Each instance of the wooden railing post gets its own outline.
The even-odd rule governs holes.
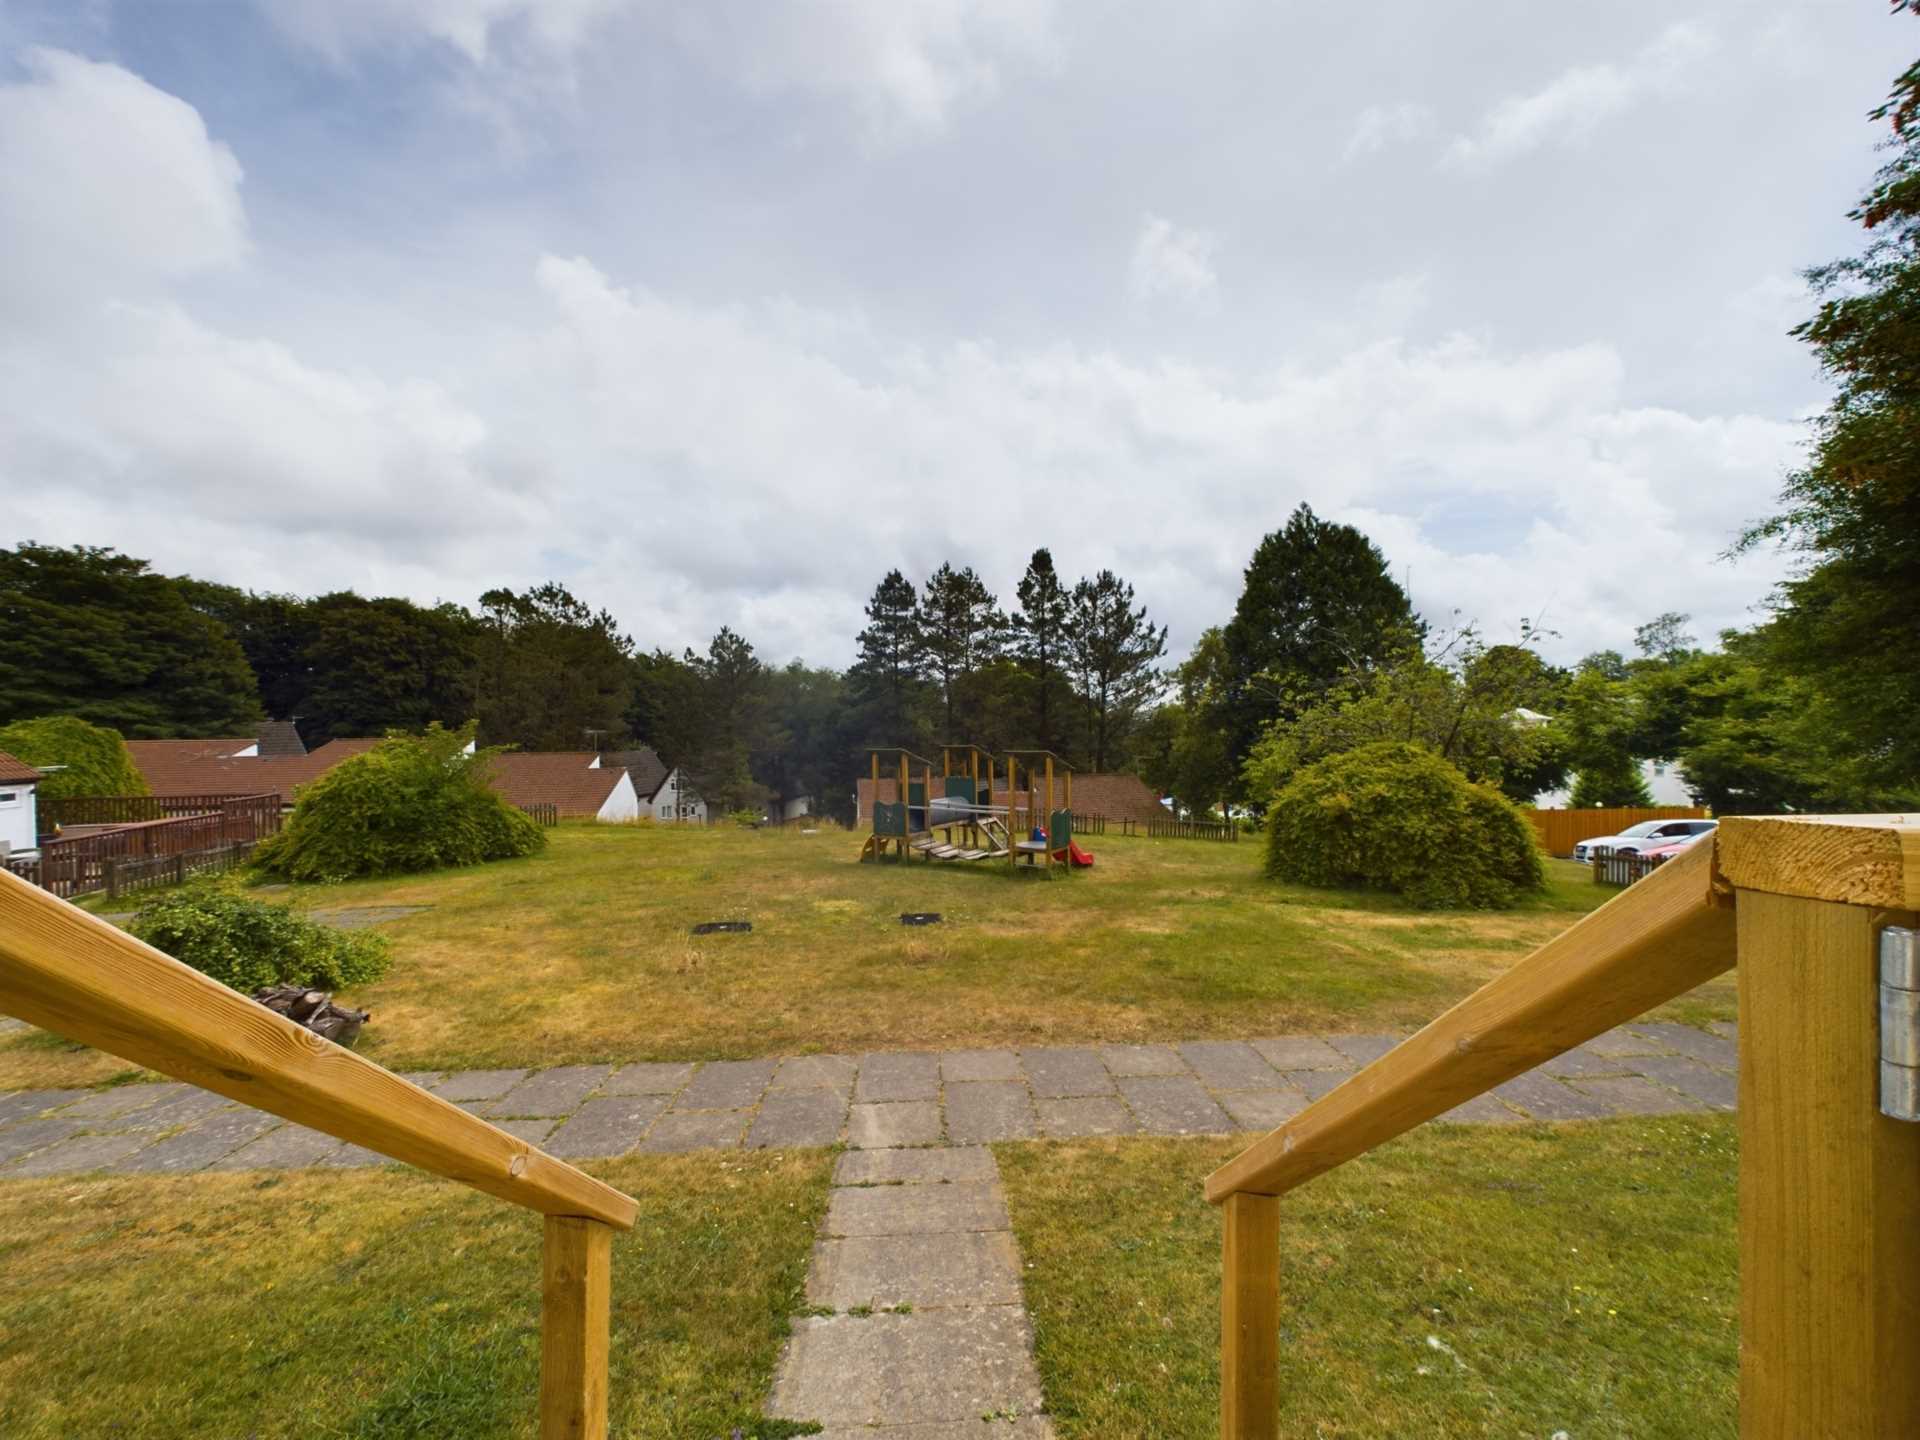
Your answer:
[[[612,1226],[591,1219],[555,1215],[546,1218],[543,1258],[541,1396],[541,1440],[605,1440],[607,1427],[608,1365],[610,1314],[610,1271]]]
[[[1737,898],[1740,1059],[1741,1436],[1746,1440],[1764,1437],[1920,1435],[1920,1215],[1920,1126],[1879,1113],[1877,929],[1888,913],[1857,905],[1741,889]]]
[[[1241,1192],[1228,1197],[1222,1206],[1223,1232],[1221,1387],[1221,1440],[1274,1440],[1278,1433],[1278,1397],[1277,1380],[1279,1277],[1278,1236],[1279,1197]]]

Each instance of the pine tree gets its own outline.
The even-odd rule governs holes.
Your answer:
[[[944,708],[944,739],[963,739],[955,729],[957,716],[969,709],[975,675],[1004,654],[1007,622],[994,597],[970,566],[957,571],[944,562],[925,585],[917,616],[919,647],[930,675],[938,685]]]
[[[893,569],[877,585],[864,610],[869,624],[858,635],[859,657],[847,676],[851,687],[868,714],[867,723],[874,743],[905,743],[912,730],[910,712],[919,681],[917,670],[919,647],[916,588],[898,569]]]
[[[1033,742],[1043,749],[1056,749],[1057,702],[1066,690],[1065,666],[1072,639],[1070,631],[1075,613],[1071,595],[1060,581],[1048,548],[1035,549],[1017,590],[1019,608],[1012,618],[1012,650],[1033,685]]]
[[[1154,628],[1144,606],[1134,607],[1134,589],[1109,570],[1103,570],[1092,580],[1080,580],[1073,593],[1072,656],[1088,723],[1088,751],[1094,771],[1104,770],[1144,706],[1161,694],[1166,682],[1155,665],[1166,653],[1167,627]]]

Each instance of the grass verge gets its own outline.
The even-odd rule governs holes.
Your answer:
[[[1302,1440],[1387,1436],[1571,1436],[1591,1440],[1734,1436],[1737,1393],[1736,1120],[1718,1117],[1624,1120],[1563,1127],[1427,1127],[1286,1197],[1282,1210],[1281,1435]],[[1217,1434],[1220,1231],[1216,1212],[1200,1197],[1200,1180],[1245,1143],[1238,1141],[1122,1140],[996,1146],[1021,1250],[1043,1384],[1059,1435],[1067,1437],[1210,1437]]]
[[[80,1436],[225,1436],[395,1440],[536,1435],[541,1222],[538,1216],[416,1172],[310,1170],[281,1174],[8,1183],[0,1188],[0,1434],[25,1440]],[[592,1167],[640,1200],[640,1221],[614,1245],[611,1428],[620,1436],[686,1440],[793,1433],[757,1418],[788,1318],[802,1304],[804,1268],[825,1200],[830,1156],[817,1152],[647,1158]]]

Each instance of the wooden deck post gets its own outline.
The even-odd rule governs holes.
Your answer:
[[[1856,904],[1740,889],[1737,900],[1740,1033],[1740,1232],[1741,1288],[1740,1432],[1744,1440],[1767,1437],[1920,1435],[1920,1201],[1920,1125],[1887,1118],[1878,1109],[1878,927],[1884,920],[1908,918]]]
[[[545,1227],[542,1291],[541,1440],[606,1440],[609,1360],[611,1226],[581,1217],[548,1216]]]
[[[1222,1205],[1223,1233],[1221,1388],[1221,1440],[1276,1440],[1278,1433],[1277,1377],[1279,1280],[1278,1241],[1279,1197],[1241,1192],[1230,1196]]]

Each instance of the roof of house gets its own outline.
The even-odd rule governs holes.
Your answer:
[[[652,748],[643,746],[632,749],[605,753],[602,757],[603,765],[625,768],[632,778],[637,795],[643,799],[652,799],[671,771]]]
[[[367,752],[380,742],[373,738],[335,739],[307,753],[274,757],[238,756],[234,753],[256,743],[251,739],[161,740],[129,740],[126,745],[135,763],[155,796],[277,794],[288,804],[295,788],[315,780],[341,762]]]
[[[624,767],[607,764],[604,757],[585,751],[577,752],[507,752],[490,757],[490,778],[495,788],[511,805],[554,804],[561,816],[595,816],[628,772]]]
[[[258,753],[261,758],[270,759],[303,756],[308,753],[294,722],[290,720],[265,721],[261,726],[258,738]]]
[[[29,764],[6,752],[0,750],[0,783],[24,784],[37,782],[43,778],[42,773]]]

